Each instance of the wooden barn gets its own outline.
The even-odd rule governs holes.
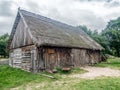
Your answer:
[[[100,52],[103,48],[96,42],[91,38],[83,31],[79,28],[71,26],[49,18],[36,14],[29,12],[24,10],[18,9],[18,11],[12,30],[10,37],[9,44],[10,56],[9,65],[16,68],[20,68],[24,70],[34,72],[34,73],[39,72],[43,70],[53,70],[58,67],[64,68],[69,67],[78,67],[86,65],[88,65],[100,62],[101,60]]]

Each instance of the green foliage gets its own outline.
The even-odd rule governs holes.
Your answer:
[[[3,56],[4,58],[8,56],[9,55],[8,52],[8,48],[7,50],[9,36],[8,34],[3,34],[5,35],[0,36],[0,56]]]
[[[110,51],[112,54],[113,55],[120,57],[120,16],[119,18],[115,20],[111,20],[108,24],[106,28],[103,32],[103,35],[106,36],[107,40],[109,41],[109,45],[108,45],[110,49]]]

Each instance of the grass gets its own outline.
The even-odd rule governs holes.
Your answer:
[[[102,67],[108,67],[116,69],[120,69],[120,58],[115,58],[113,59],[108,59],[107,62],[103,62],[95,65],[93,66]]]
[[[104,77],[105,78],[90,80],[83,80],[80,82],[72,86],[74,90],[74,88],[77,90],[81,89],[82,90],[120,90],[120,78],[116,78]]]
[[[58,73],[53,74],[49,74],[45,72],[40,73],[36,74],[33,74],[29,72],[26,72],[22,70],[10,67],[6,65],[2,65],[1,67],[0,65],[0,90],[9,90],[11,88],[17,88],[19,90],[120,90],[120,77],[100,77],[92,80],[88,79],[81,79],[69,77],[69,75],[74,74],[83,73],[87,72],[86,71],[79,68],[74,68],[69,72],[68,73],[64,72],[60,71],[62,70],[58,70]],[[106,63],[104,62],[96,65],[94,66],[104,67],[108,67],[118,69],[120,69],[120,59],[118,58],[114,58],[116,59],[108,59],[108,62]],[[51,79],[47,77],[43,76],[43,74],[49,75],[55,77],[55,79]]]
[[[6,89],[13,88],[17,86],[23,85],[29,82],[40,82],[38,83],[43,82],[51,82],[57,80],[59,80],[63,77],[60,75],[68,75],[76,72],[81,73],[83,73],[87,71],[77,68],[72,69],[71,71],[67,73],[61,72],[54,74],[49,74],[45,72],[40,73],[36,74],[33,74],[29,72],[24,71],[20,69],[10,67],[6,65],[1,65],[0,68],[0,90],[2,89]],[[55,79],[51,79],[47,77],[46,77],[42,75],[45,74],[55,77]]]
[[[91,80],[84,79],[72,78],[66,78],[54,81],[55,82],[46,82],[38,83],[32,82],[30,83],[19,87],[19,90],[27,90],[29,86],[29,89],[34,90],[120,90],[120,77],[118,78],[102,77],[104,78],[99,78]]]
[[[13,68],[6,65],[2,65],[1,67],[0,65],[0,90],[5,89],[7,89],[21,85],[26,83],[37,79],[37,80],[41,82],[47,80],[49,79],[47,79],[42,76],[37,74],[33,74],[29,72],[24,71],[19,69]]]

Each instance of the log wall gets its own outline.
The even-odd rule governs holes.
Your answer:
[[[16,68],[20,68],[27,71],[36,72],[36,62],[37,58],[36,55],[37,55],[36,51],[36,47],[33,45],[29,46],[24,47],[11,50],[10,52],[9,65]]]
[[[23,49],[20,48],[16,49],[12,51],[11,50],[10,57],[9,65],[16,68],[21,68],[22,58],[22,50]]]

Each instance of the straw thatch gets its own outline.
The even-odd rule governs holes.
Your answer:
[[[15,32],[15,29],[16,27],[20,17],[23,17],[25,22],[26,22],[27,25],[30,30],[31,36],[32,34],[33,39],[32,39],[34,43],[40,46],[55,46],[70,47],[83,48],[90,49],[99,50],[103,49],[100,45],[91,38],[83,31],[79,28],[68,25],[51,19],[49,18],[44,17],[44,16],[39,15],[23,10],[19,10],[15,23],[13,27],[13,29],[11,35],[11,42]]]

